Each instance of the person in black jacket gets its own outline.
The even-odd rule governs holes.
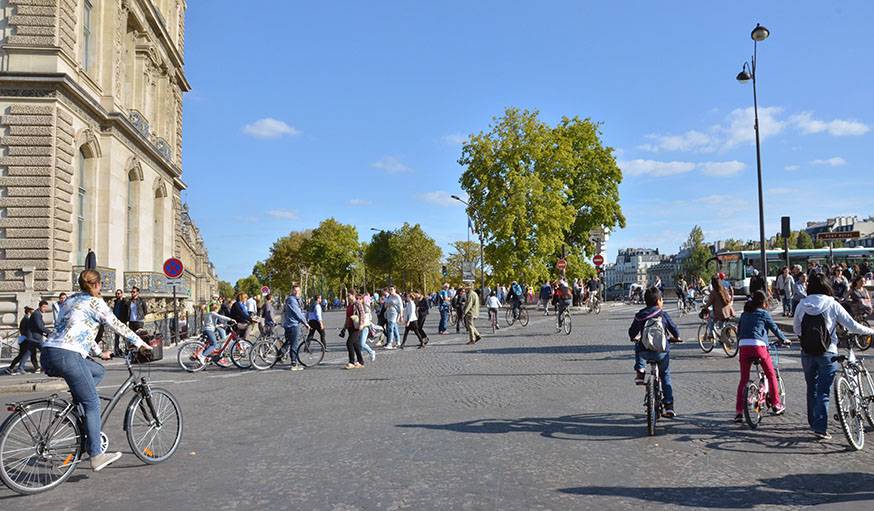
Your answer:
[[[27,353],[30,353],[32,366],[36,367],[35,363],[36,353],[25,349],[28,342],[29,334],[29,320],[33,311],[32,307],[24,306],[24,315],[19,324],[19,331],[20,335],[19,340],[19,353],[12,361],[9,367],[4,371],[8,374],[16,374],[15,367],[21,363]],[[20,367],[18,373],[22,373],[24,372],[22,367]]]
[[[127,324],[129,320],[129,304],[124,297],[124,293],[121,289],[117,289],[115,293],[115,297],[112,310],[114,315],[123,323]],[[116,333],[114,337],[114,351],[117,355],[121,353],[121,348],[119,342],[120,336]]]
[[[35,374],[41,372],[37,356],[42,344],[49,332],[46,326],[42,315],[49,312],[50,308],[47,300],[42,300],[39,303],[38,309],[34,310],[29,319],[28,324],[28,336],[29,345],[27,349],[30,351]]]
[[[431,306],[430,302],[428,297],[420,293],[416,293],[418,300],[416,304],[417,308],[417,329],[424,339],[423,344],[427,344],[429,340],[427,334],[425,334],[423,327]]]
[[[131,330],[136,333],[138,330],[143,328],[145,319],[148,313],[148,308],[146,302],[140,296],[140,289],[135,286],[131,288],[131,296],[127,303],[128,324]]]
[[[455,296],[452,299],[452,306],[455,308],[457,316],[456,329],[456,333],[460,333],[461,323],[462,325],[462,319],[464,315],[464,309],[467,301],[466,292],[462,287],[457,288]]]

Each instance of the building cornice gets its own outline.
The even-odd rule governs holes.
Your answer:
[[[157,36],[171,61],[175,69],[176,78],[180,86],[185,93],[191,91],[191,86],[184,73],[184,59],[178,48],[172,39],[166,25],[166,21],[159,13],[156,6],[149,0],[133,0],[138,4],[145,17],[147,22]]]
[[[100,103],[93,99],[90,93],[64,73],[40,73],[0,72],[0,89],[31,90],[44,90],[48,89],[60,91],[70,99],[82,107],[100,123],[102,132],[108,129],[118,129],[123,133],[157,166],[163,169],[173,180],[175,187],[180,190],[187,188],[181,179],[182,172],[181,168],[165,158],[154,144],[147,140],[143,135],[122,112],[108,112]],[[33,95],[24,97],[36,97]]]

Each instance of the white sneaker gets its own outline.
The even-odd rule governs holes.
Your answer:
[[[116,461],[121,458],[122,454],[121,452],[117,452],[113,453],[105,453],[91,457],[90,462],[92,470],[96,472],[101,470],[110,464]]]
[[[396,348],[392,345],[388,345],[384,348],[387,350],[392,350]]]
[[[376,352],[371,350],[370,357],[371,362],[375,361],[376,357]]]

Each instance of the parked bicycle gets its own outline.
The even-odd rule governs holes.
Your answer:
[[[284,347],[285,341],[284,337],[275,336],[257,342],[250,352],[250,365],[257,370],[269,370],[290,356],[290,347]],[[303,367],[312,367],[321,363],[327,347],[318,339],[314,338],[303,338],[297,350],[297,357]]]
[[[831,360],[841,365],[841,372],[837,377],[834,384],[834,394],[837,412],[835,417],[840,423],[843,431],[853,449],[860,450],[864,447],[865,434],[863,420],[867,421],[870,427],[874,427],[874,421],[871,407],[874,400],[874,381],[864,365],[862,358],[857,358],[851,346],[847,355],[834,356]]]
[[[754,367],[758,375],[758,380],[750,379],[744,390],[744,407],[743,412],[744,418],[751,429],[756,429],[760,423],[764,414],[770,406],[767,399],[770,390],[768,381],[761,367],[760,361],[757,357],[753,362]],[[784,383],[780,373],[779,363],[778,347],[776,341],[769,343],[769,351],[775,372],[778,386],[777,392],[779,393],[781,403],[785,406],[786,393]]]
[[[200,340],[192,340],[182,343],[179,347],[177,354],[177,360],[181,368],[188,372],[197,372],[205,369],[208,365],[213,364],[222,368],[227,368],[234,365],[241,369],[247,369],[251,368],[250,357],[250,352],[253,346],[251,342],[239,336],[235,328],[230,328],[230,332],[216,349],[205,360],[201,355],[205,348],[208,341],[204,333]]]
[[[0,478],[7,487],[20,494],[34,494],[55,488],[67,480],[81,461],[85,446],[84,413],[81,407],[53,393],[50,397],[12,403],[7,408],[11,413],[0,427]],[[135,393],[126,407],[123,426],[129,446],[136,457],[146,464],[156,464],[169,459],[177,451],[183,432],[183,418],[181,409],[175,397],[167,390],[151,386],[146,375],[136,375],[132,364],[135,360],[147,369],[149,359],[135,351],[130,351],[124,357],[129,376],[111,397],[100,396],[101,400],[108,401],[101,414],[101,426],[105,427],[115,407],[128,392]],[[105,450],[109,444],[108,437],[101,431],[101,444]]]
[[[738,351],[737,327],[733,320],[719,321],[713,321],[712,327],[708,328],[708,320],[709,314],[705,314],[704,320],[698,327],[697,337],[699,346],[704,353],[709,353],[713,350],[717,343],[722,346],[723,351],[727,357],[732,358],[736,356]]]
[[[505,320],[508,326],[512,326],[518,321],[523,327],[528,325],[529,321],[529,316],[527,310],[524,305],[523,305],[515,309],[512,306],[508,308],[505,314]]]

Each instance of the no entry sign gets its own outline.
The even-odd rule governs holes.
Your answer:
[[[166,260],[163,265],[163,271],[165,275],[169,278],[174,279],[179,278],[182,274],[184,270],[183,262],[177,258],[171,257]]]
[[[593,261],[594,265],[599,267],[604,263],[604,259],[602,255],[598,254],[597,254],[593,257]]]

